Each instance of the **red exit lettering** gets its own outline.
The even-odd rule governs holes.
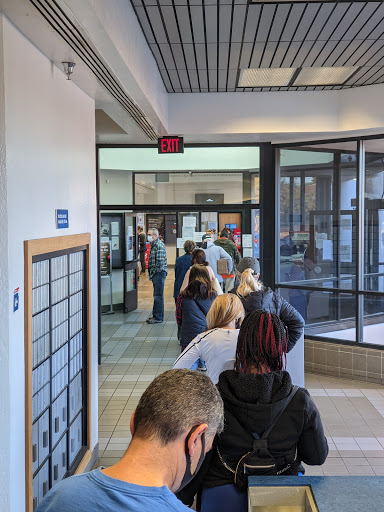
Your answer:
[[[179,138],[181,137],[168,137],[164,138],[160,138],[158,141],[158,152],[161,153],[183,153],[183,143],[182,139]]]

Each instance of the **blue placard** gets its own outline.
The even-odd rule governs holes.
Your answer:
[[[16,312],[19,308],[19,288],[18,288],[14,290],[13,308],[13,312]]]
[[[57,229],[68,228],[69,226],[68,210],[64,210],[58,209],[56,211],[56,225]]]

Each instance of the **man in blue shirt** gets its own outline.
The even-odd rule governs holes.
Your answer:
[[[148,263],[149,279],[153,282],[154,298],[154,302],[152,316],[145,321],[150,324],[161,323],[164,318],[164,285],[167,272],[167,261],[166,250],[163,242],[159,238],[159,231],[155,228],[148,229],[148,241],[151,243]]]
[[[55,485],[42,501],[36,512],[141,512],[145,511],[168,512],[185,512],[189,510],[173,493],[178,492],[189,483],[200,468],[206,454],[211,448],[215,435],[223,430],[224,417],[222,400],[216,388],[210,379],[203,374],[188,370],[169,370],[156,378],[144,392],[131,419],[132,440],[123,458],[116,464],[108,468],[100,468],[90,472],[68,478]]]

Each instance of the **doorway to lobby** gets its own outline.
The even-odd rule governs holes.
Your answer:
[[[100,210],[100,224],[104,230],[110,225],[110,233],[119,226],[119,231],[122,235],[117,246],[113,239],[119,235],[111,235],[112,257],[111,274],[108,279],[100,278],[101,312],[118,311],[128,312],[141,306],[140,302],[146,300],[142,290],[138,285],[145,277],[139,277],[140,269],[138,249],[137,227],[142,226],[145,236],[150,228],[158,229],[160,238],[165,244],[167,255],[168,268],[173,269],[177,257],[184,254],[183,245],[186,240],[193,240],[197,246],[201,246],[202,236],[209,231],[214,241],[222,229],[226,228],[231,230],[234,241],[241,255],[259,258],[260,250],[260,211],[257,205],[213,205],[206,206],[182,205],[156,207],[147,207],[130,205],[123,209],[105,210]],[[137,292],[137,300],[133,308],[127,297],[127,292]],[[148,259],[150,245],[147,241],[146,263]],[[102,242],[105,233],[101,232],[100,238]],[[124,232],[127,239],[131,237],[128,242],[124,238]]]

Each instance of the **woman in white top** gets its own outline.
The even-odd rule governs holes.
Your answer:
[[[196,248],[198,249],[193,250],[192,255],[192,266],[195,264],[200,264],[206,266],[208,272],[210,277],[211,281],[215,278],[214,270],[210,267],[208,262],[206,262],[206,257],[205,252],[201,249]],[[192,267],[190,267],[186,273],[181,287],[180,290],[180,294],[188,286],[189,282],[189,277],[190,271]]]
[[[244,309],[240,299],[235,294],[223,294],[215,299],[207,315],[207,323],[208,331],[204,332],[193,339],[174,363],[173,368],[178,369],[186,368],[189,369],[197,369],[197,360],[201,359],[205,362],[207,374],[215,384],[218,382],[219,376],[224,370],[233,369],[234,365],[239,327],[244,317]]]

